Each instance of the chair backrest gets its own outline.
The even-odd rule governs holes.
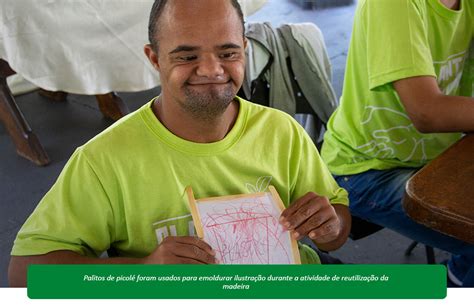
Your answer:
[[[278,108],[289,113],[294,116],[306,130],[318,148],[321,147],[325,124],[338,102],[331,84],[331,67],[321,31],[313,24],[306,24],[284,25],[276,29],[267,23],[262,24],[252,24],[247,29],[247,35],[249,39],[247,70],[243,86],[238,95],[258,104]],[[302,44],[312,39],[318,42],[313,44]],[[274,91],[279,88],[286,88],[277,95]],[[311,33],[305,36],[300,33]]]
[[[291,60],[288,56],[287,61],[288,69],[290,74],[292,89],[295,94],[294,96],[296,103],[296,113],[295,117],[306,130],[318,147],[318,146],[322,139],[321,135],[324,130],[324,124],[311,107],[307,99],[302,92],[295,78],[291,65]],[[259,78],[252,81],[251,86],[251,96],[247,97],[242,89],[239,90],[238,95],[258,104],[269,106],[270,92],[270,86],[271,86],[264,76],[264,72],[263,71]],[[311,115],[311,120],[309,121],[307,116],[297,116],[299,115]]]

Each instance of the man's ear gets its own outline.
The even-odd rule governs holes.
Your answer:
[[[244,35],[244,50],[246,50],[248,43],[248,41],[246,37]]]
[[[159,71],[160,70],[158,58],[158,54],[154,51],[153,47],[149,44],[146,44],[144,47],[144,52],[146,56],[154,68]]]

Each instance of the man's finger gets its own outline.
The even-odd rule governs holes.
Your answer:
[[[301,207],[313,199],[313,198],[318,197],[318,195],[312,192],[310,192],[305,194],[305,195],[298,199],[294,202],[287,208],[283,211],[280,217],[280,222],[284,223],[288,217],[294,214],[294,212],[298,211]]]
[[[183,258],[190,259],[206,264],[212,264],[216,263],[215,257],[207,251],[203,249],[196,245],[190,244],[185,244],[176,242],[175,246],[171,252],[177,257]]]
[[[336,218],[334,218],[321,225],[317,228],[313,230],[308,234],[309,238],[316,242],[317,243],[327,243],[333,241],[339,234],[340,229],[339,220]]]
[[[193,245],[195,245],[201,249],[212,255],[215,255],[215,251],[213,250],[211,246],[201,239],[197,237],[189,236],[180,236],[178,237],[174,237],[176,241],[176,242],[184,244]]]
[[[330,207],[331,205],[326,197],[320,197],[318,196],[311,199],[305,204],[301,206],[298,210],[294,211],[291,215],[287,215],[282,223],[282,225],[288,229],[293,230],[299,227],[315,214],[321,215],[320,211],[325,209],[326,207]]]
[[[309,219],[313,218],[313,216],[318,214],[322,207],[318,201],[313,199],[313,200],[301,207],[295,212],[291,215],[286,218],[285,227],[290,230],[294,230],[298,228],[304,224],[306,224]]]
[[[301,237],[308,235],[309,237],[309,233],[315,230],[319,227],[320,227],[332,218],[332,216],[328,216],[327,214],[317,214],[313,215],[309,218],[303,223],[302,223],[293,229],[293,236],[297,239],[301,239]]]

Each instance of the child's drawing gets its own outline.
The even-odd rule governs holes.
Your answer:
[[[284,231],[278,220],[282,210],[279,197],[275,190],[271,187],[274,192],[250,194],[194,200],[193,195],[190,204],[194,201],[195,205],[191,205],[197,232],[216,251],[218,260],[222,263],[229,264],[284,264],[299,263],[299,256],[296,243],[290,236],[288,231]],[[279,198],[275,199],[274,193]]]

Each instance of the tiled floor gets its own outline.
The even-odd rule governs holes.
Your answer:
[[[107,127],[111,123],[102,117],[92,96],[69,95],[67,103],[53,103],[34,92],[17,97],[17,101],[30,125],[42,142],[52,161],[48,167],[37,167],[16,155],[12,144],[3,126],[0,124],[0,287],[7,287],[7,270],[11,246],[18,230],[44,194],[51,186],[74,149]],[[302,10],[297,1],[283,0],[270,0],[264,8],[249,18],[248,22],[270,21],[276,26],[282,23],[315,22],[323,32],[333,66],[333,82],[337,95],[341,94],[343,75],[355,5],[317,10]],[[405,257],[403,252],[411,241],[389,230],[383,230],[376,234],[358,241],[350,241],[340,250],[330,254],[350,263],[421,263],[425,261],[423,248],[419,245],[410,257]],[[120,93],[122,97],[133,111],[157,94],[158,89],[137,93]],[[447,253],[436,251],[438,261],[447,258]]]

